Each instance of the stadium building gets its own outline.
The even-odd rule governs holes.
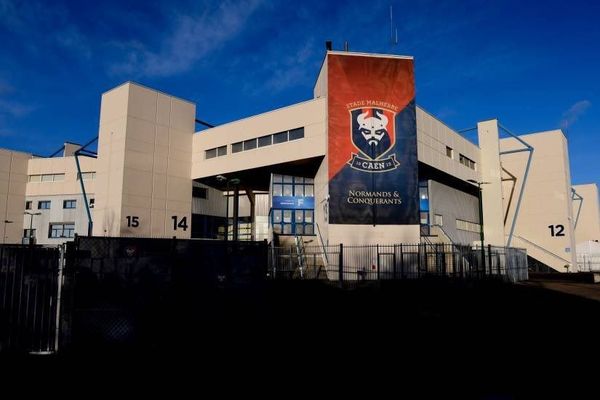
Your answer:
[[[338,244],[441,243],[480,244],[482,223],[485,245],[524,247],[534,262],[560,272],[573,271],[577,263],[577,248],[584,252],[600,239],[600,215],[597,185],[571,185],[567,138],[560,129],[516,136],[494,119],[478,122],[476,144],[415,104],[413,57],[333,51],[327,51],[310,100],[215,127],[197,120],[196,104],[129,81],[102,94],[98,137],[87,144],[65,143],[58,153],[45,157],[4,149],[0,149],[0,212],[4,214],[1,226],[4,243],[36,242],[47,245],[62,243],[75,235],[198,238],[272,241],[282,245],[297,237],[317,245]]]

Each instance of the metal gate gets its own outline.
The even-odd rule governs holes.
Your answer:
[[[2,245],[0,251],[0,351],[20,353],[50,353],[56,351],[57,341],[57,322],[60,291],[59,287],[61,258],[63,253],[61,248],[56,247],[52,248],[34,246]]]

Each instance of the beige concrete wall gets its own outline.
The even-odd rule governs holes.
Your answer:
[[[588,241],[600,241],[600,203],[598,187],[596,184],[582,184],[580,185],[574,185],[573,188],[583,199],[581,209],[575,230],[576,243],[579,244]],[[573,201],[573,218],[576,219],[580,201]]]
[[[477,180],[479,176],[480,153],[478,146],[469,141],[461,135],[421,108],[416,106],[417,126],[418,156],[419,161],[445,172],[451,175],[464,180],[471,179]],[[476,166],[474,170],[460,163],[459,158],[460,153],[464,155],[475,162]],[[446,146],[453,149],[453,158],[446,156]]]
[[[325,155],[326,151],[326,99],[316,99],[297,104],[223,125],[196,133],[193,138],[192,175],[193,179],[201,178],[243,170]],[[299,127],[304,127],[304,138],[297,140],[268,146],[232,154],[230,144]],[[221,146],[227,146],[227,155],[210,159],[205,159],[205,150],[215,148]]]
[[[26,153],[0,149],[0,231],[3,236],[2,243],[20,243],[23,235],[22,224],[24,208],[25,208],[25,197],[27,177],[27,165],[31,155]],[[5,223],[5,221],[13,221],[10,223]]]
[[[505,235],[504,215],[503,208],[503,191],[501,166],[500,157],[500,146],[498,126],[498,121],[494,119],[492,120],[484,121],[477,123],[479,144],[480,150],[480,173],[479,182],[486,182],[481,187],[483,211],[484,241],[485,245],[504,246],[506,242]]]
[[[190,177],[192,146],[192,138],[195,126],[195,104],[128,82],[102,95],[98,153],[97,183],[98,189],[94,235],[172,237],[189,238],[191,233],[191,218],[192,184]],[[175,227],[173,217],[180,221],[185,218],[188,228]],[[138,227],[132,222],[135,217]]]
[[[561,130],[556,130],[519,136],[534,148],[532,162],[521,205],[521,209],[517,218],[512,246],[526,248],[529,255],[561,272],[566,272],[565,264],[575,265],[576,255],[571,194],[571,185],[567,141]],[[502,155],[502,166],[517,178],[516,186],[508,215],[506,233],[508,236],[510,224],[513,218],[527,162],[528,152]],[[524,146],[512,137],[500,140],[500,149],[503,151],[521,148]],[[561,233],[565,236],[558,236],[559,224],[563,227]],[[549,226],[554,226],[554,237]],[[509,202],[507,197],[503,203]]]
[[[26,189],[27,196],[61,195],[66,194],[82,194],[81,186],[77,176],[77,169],[74,155],[67,157],[39,158],[33,158],[29,161],[27,171],[28,175],[57,174],[65,174],[64,180],[53,182],[28,182]],[[97,159],[79,156],[79,160],[82,173],[89,172],[96,172]],[[85,179],[85,185],[86,193],[94,194],[96,190],[96,179]]]

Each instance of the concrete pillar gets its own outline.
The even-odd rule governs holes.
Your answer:
[[[502,173],[500,159],[500,152],[498,122],[497,119],[487,120],[477,123],[479,146],[481,151],[481,155],[479,167],[480,181],[486,183],[482,185],[483,213],[483,219],[485,243],[497,246],[505,246],[505,234],[502,185]]]

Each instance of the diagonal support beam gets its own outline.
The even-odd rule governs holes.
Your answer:
[[[515,210],[515,213],[512,221],[508,239],[507,243],[507,247],[510,247],[513,236],[516,223],[520,209],[524,192],[525,187],[529,173],[530,168],[534,150],[533,146],[530,145],[521,138],[516,135],[504,127],[500,123],[498,125],[501,129],[521,143],[525,148],[506,151],[500,152],[500,156],[522,152],[529,152],[529,154],[523,179],[520,191]]]

